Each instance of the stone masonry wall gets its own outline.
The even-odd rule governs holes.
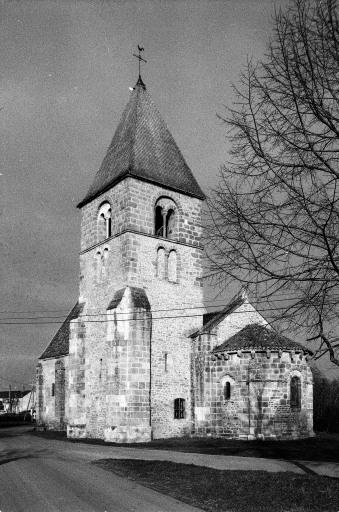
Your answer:
[[[65,405],[66,389],[66,385],[65,366],[64,359],[58,359],[55,363],[55,418],[56,422],[58,422],[60,430],[66,430],[65,415]]]
[[[97,219],[100,206],[107,201],[111,204],[112,233],[113,237],[127,230],[132,230],[149,235],[154,235],[154,208],[157,201],[162,197],[168,197],[174,201],[178,208],[179,215],[176,220],[173,238],[182,243],[188,243],[200,246],[201,242],[201,230],[202,226],[201,215],[201,200],[196,198],[187,196],[175,191],[170,191],[164,187],[141,181],[131,177],[127,177],[108,191],[93,200],[82,208],[81,239],[81,251],[98,244],[97,227]]]
[[[66,412],[66,390],[68,386],[67,372],[68,366],[68,356],[57,359],[51,359],[41,360],[38,366],[38,410],[37,419],[38,425],[57,430],[64,430],[68,420]],[[53,394],[53,387],[54,389],[54,397]]]
[[[67,413],[68,417],[67,436],[77,438],[86,436],[85,392],[85,345],[86,325],[82,316],[81,319],[75,319],[70,322],[69,357],[68,372],[69,378],[67,394]]]
[[[106,401],[105,405],[106,417],[104,436],[105,440],[119,442],[142,442],[151,440],[150,413],[150,352],[151,314],[148,308],[134,306],[131,289],[127,287],[121,301],[116,308],[109,310],[110,319],[105,354],[104,376]]]
[[[166,190],[162,187],[128,178],[83,208],[81,255],[80,297],[86,304],[83,314],[83,320],[90,319],[97,321],[86,323],[85,352],[85,375],[86,387],[84,405],[80,405],[88,436],[105,438],[105,429],[116,424],[112,414],[110,419],[106,418],[107,402],[110,390],[113,368],[105,368],[107,350],[113,349],[109,345],[109,324],[107,316],[107,308],[117,290],[129,286],[144,288],[151,306],[152,322],[151,350],[152,366],[151,384],[152,416],[153,437],[163,437],[187,433],[192,429],[190,384],[190,342],[188,335],[202,326],[203,302],[202,277],[202,250],[199,244],[201,233],[201,200]],[[175,227],[171,239],[154,236],[154,206],[158,199],[164,196],[168,197],[177,204]],[[112,205],[112,237],[97,243],[95,236],[98,209],[103,202],[108,200]],[[161,280],[157,271],[157,250],[162,246],[168,254],[175,249],[177,257],[177,282],[170,282],[166,273]],[[185,398],[185,415],[184,419],[174,419],[174,398]],[[107,371],[107,386],[103,378],[98,379]]]
[[[303,353],[294,355],[284,351],[281,356],[275,351],[268,355],[263,352],[256,352],[254,356],[247,352],[238,354],[229,354],[229,360],[215,359],[212,355],[206,358],[204,370],[204,389],[197,387],[195,415],[195,435],[250,439],[256,438],[263,439],[294,439],[313,436],[313,398],[312,375]],[[293,409],[290,404],[290,379],[295,375],[301,378],[301,410]],[[225,399],[224,392],[225,381],[231,382],[231,396],[229,400]]]

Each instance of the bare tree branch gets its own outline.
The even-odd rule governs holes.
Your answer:
[[[231,161],[220,170],[220,186],[212,192],[209,202],[209,220],[205,243],[209,266],[209,276],[223,288],[234,280],[246,285],[273,305],[282,293],[287,294],[286,306],[277,308],[278,319],[305,333],[308,339],[320,343],[315,357],[328,354],[331,362],[339,366],[337,325],[339,316],[338,306],[339,290],[339,196],[338,191],[339,167],[339,28],[337,4],[335,0],[316,2],[309,0],[296,0],[286,11],[277,11],[274,21],[274,34],[264,61],[254,65],[250,60],[241,76],[239,86],[234,88],[236,100],[225,116],[218,116],[225,122],[232,145]]]

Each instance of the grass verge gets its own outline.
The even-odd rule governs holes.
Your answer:
[[[149,461],[125,459],[102,459],[92,463],[102,468],[133,480],[140,484],[210,512],[273,512],[335,511],[339,510],[339,481],[325,477],[309,475],[300,475],[286,472],[282,473],[270,473],[263,471],[223,471],[192,465],[181,464],[164,461]]]

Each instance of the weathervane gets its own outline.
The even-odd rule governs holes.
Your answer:
[[[132,55],[135,56],[139,61],[139,79],[141,79],[141,61],[144,61],[142,62],[147,63],[147,61],[141,57],[141,52],[145,51],[144,50],[144,48],[140,47],[138,43],[138,49],[139,53],[138,55],[134,54]]]

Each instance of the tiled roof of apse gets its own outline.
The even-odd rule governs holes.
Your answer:
[[[203,199],[205,196],[188,166],[160,114],[150,97],[140,77],[134,88],[104,159],[85,198],[77,206],[81,207],[108,189],[126,176],[130,176],[150,182],[196,197]]]
[[[213,353],[230,352],[240,350],[248,351],[251,350],[272,350],[293,351],[298,352],[302,351],[312,354],[312,351],[300,344],[291,340],[277,332],[271,327],[258,324],[249,324],[232,336],[220,345],[214,348]]]
[[[70,325],[70,321],[79,317],[83,310],[84,304],[77,302],[76,304],[67,317],[39,359],[55,358],[63,356],[69,354],[69,345]]]

